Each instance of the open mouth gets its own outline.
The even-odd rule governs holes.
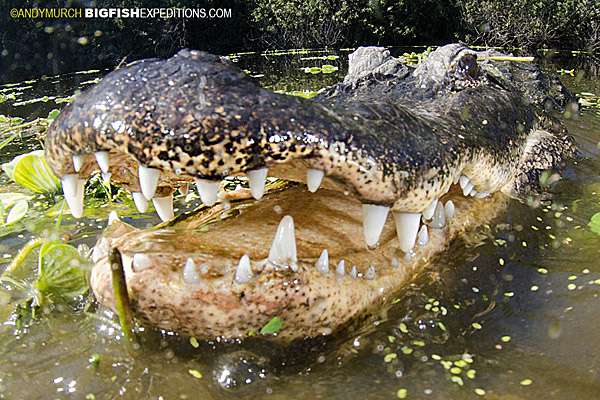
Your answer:
[[[537,101],[518,85],[522,72],[502,63],[477,61],[477,53],[456,44],[440,48],[416,69],[410,69],[381,48],[361,48],[351,56],[350,72],[345,82],[327,90],[310,102],[261,89],[229,62],[209,54],[185,50],[168,60],[145,60],[112,73],[66,108],[49,130],[46,151],[48,162],[61,177],[65,197],[75,218],[83,215],[83,185],[86,177],[98,169],[113,182],[129,189],[140,212],[145,212],[149,200],[165,223],[157,229],[141,231],[115,220],[95,248],[92,286],[101,304],[113,305],[108,255],[111,248],[118,248],[123,256],[129,290],[138,314],[156,326],[204,338],[241,337],[258,330],[276,315],[286,322],[278,337],[286,340],[333,333],[401,288],[447,246],[454,237],[494,218],[507,202],[507,195],[518,196],[538,190],[540,172],[559,168],[574,148],[558,121],[540,117]],[[176,190],[186,191],[194,183],[205,207],[174,219],[173,195]],[[250,187],[234,193],[219,191],[223,177],[244,174]],[[288,182],[275,187],[265,186],[268,175]]]

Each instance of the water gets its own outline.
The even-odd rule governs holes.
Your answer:
[[[580,116],[566,121],[585,158],[569,168],[562,182],[557,185],[552,203],[535,209],[513,201],[504,215],[488,227],[482,227],[468,243],[458,239],[445,254],[373,322],[359,330],[326,340],[307,341],[285,349],[257,339],[241,343],[202,343],[196,348],[187,340],[165,332],[144,333],[140,349],[127,349],[111,316],[101,309],[92,314],[54,311],[17,334],[9,323],[0,332],[0,398],[117,398],[140,399],[317,398],[390,399],[405,395],[412,399],[463,399],[483,397],[495,399],[596,399],[600,390],[600,321],[597,317],[600,304],[600,238],[586,227],[591,216],[600,210],[600,147],[600,116],[594,108],[584,108]],[[348,51],[287,55],[242,55],[236,61],[265,85],[275,90],[311,92],[342,78]],[[27,84],[15,102],[47,96],[68,96],[106,71],[55,77]],[[548,70],[575,68],[574,76],[563,75],[563,81],[574,92],[600,94],[600,78],[592,73],[598,66],[582,63],[581,56],[544,62]],[[110,206],[97,209],[98,220],[90,219],[78,224],[66,219],[61,231],[76,242],[91,244],[104,226]],[[30,237],[42,231],[39,224],[28,223],[13,232],[4,231],[0,247],[6,263]],[[0,113],[32,119],[58,107],[52,100],[12,107],[11,102],[0,104]],[[0,157],[4,163],[15,155],[40,144],[33,136],[5,148]],[[340,68],[330,74],[307,74],[300,68],[328,64]],[[2,191],[20,190],[2,174]],[[338,60],[304,60],[300,58],[339,54]],[[42,200],[33,210],[42,217],[49,204]],[[138,227],[156,222],[155,216],[133,221]],[[123,215],[127,207],[116,206]],[[90,359],[99,356],[99,363]]]

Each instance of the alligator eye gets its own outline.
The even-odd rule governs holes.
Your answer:
[[[462,75],[466,77],[475,78],[478,76],[479,71],[479,67],[477,63],[477,59],[476,55],[470,54],[466,54],[459,60],[457,68],[457,72]]]

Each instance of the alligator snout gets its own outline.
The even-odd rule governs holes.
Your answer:
[[[519,81],[530,75],[507,62],[477,61],[478,53],[457,44],[440,48],[416,69],[403,65],[382,48],[360,48],[351,58],[350,75],[342,82],[309,101],[263,90],[229,61],[203,52],[184,50],[168,60],[144,60],[113,72],[66,107],[49,129],[46,150],[48,162],[62,179],[65,197],[75,218],[84,215],[84,179],[98,170],[113,182],[129,188],[139,212],[146,212],[150,199],[162,221],[173,220],[173,193],[194,184],[206,209],[197,210],[193,216],[167,223],[164,230],[144,232],[115,224],[97,246],[93,287],[101,302],[111,304],[107,247],[118,247],[124,255],[128,280],[141,315],[157,325],[200,336],[239,336],[256,329],[273,315],[284,316],[295,329],[283,335],[292,338],[334,331],[403,285],[453,238],[478,222],[488,221],[505,204],[504,195],[518,196],[535,191],[540,171],[559,168],[573,152],[572,141],[538,102],[543,96],[523,90]],[[223,203],[222,178],[245,175],[254,201]],[[263,198],[268,176],[298,183],[272,192]]]

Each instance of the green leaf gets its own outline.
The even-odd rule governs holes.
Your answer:
[[[50,111],[47,118],[49,122],[51,122],[55,120],[58,116],[60,114],[60,110],[56,109],[54,109]]]
[[[589,226],[591,231],[599,235],[600,235],[600,212],[598,213],[597,213],[592,216],[588,225]]]
[[[260,333],[260,334],[264,335],[269,334],[274,334],[278,332],[279,332],[282,327],[283,323],[282,319],[278,317],[273,317],[266,325],[261,328]]]
[[[76,297],[84,295],[88,290],[87,276],[88,266],[88,261],[81,256],[75,247],[56,241],[44,243],[40,248],[39,257],[39,266],[38,277],[34,284],[43,299],[49,299],[54,302],[62,302],[69,303],[73,301]]]
[[[37,193],[54,193],[59,191],[60,187],[59,180],[48,165],[45,159],[43,150],[38,150],[15,157],[10,163],[3,164],[2,168],[9,177],[18,184]]]
[[[23,218],[27,214],[29,207],[27,200],[21,199],[15,203],[8,213],[6,220],[6,224],[9,225],[17,222]]]

